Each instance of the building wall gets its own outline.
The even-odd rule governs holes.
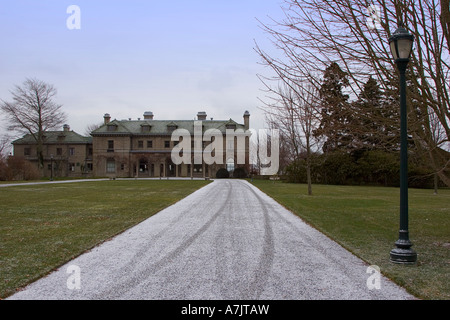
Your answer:
[[[116,178],[124,177],[214,177],[219,168],[226,168],[226,153],[224,152],[223,159],[223,164],[216,164],[208,165],[203,162],[202,164],[194,164],[193,158],[190,165],[183,163],[179,165],[173,164],[171,157],[171,152],[174,146],[175,141],[170,141],[171,136],[139,136],[135,137],[125,136],[95,136],[93,140],[94,176]],[[113,141],[114,149],[108,149],[109,141]],[[234,163],[237,163],[237,147],[235,147]],[[227,140],[223,137],[223,143],[224,151],[227,145]],[[247,152],[246,158],[248,159],[248,144],[245,148]],[[201,147],[203,151],[208,142]],[[151,141],[150,145],[147,141]]]
[[[92,157],[92,144],[68,144],[62,143],[60,144],[47,144],[43,146],[44,165],[42,175],[46,177],[49,177],[53,175],[53,177],[77,177],[92,176],[93,172]],[[14,147],[14,156],[22,157],[29,161],[38,165],[37,146],[32,144],[27,145],[17,144]],[[52,164],[53,166],[53,174],[52,171]]]
[[[93,138],[93,148],[94,170],[94,175],[101,177],[130,177],[130,158],[131,140],[129,136],[97,136]],[[113,168],[107,164],[113,160],[114,160],[114,168]],[[112,146],[110,142],[110,141],[112,141]]]

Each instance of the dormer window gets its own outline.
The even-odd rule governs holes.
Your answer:
[[[169,132],[171,132],[175,131],[178,127],[174,122],[172,122],[168,124],[167,127]]]
[[[113,132],[117,130],[117,125],[113,124],[108,124],[107,127],[107,131],[109,132]]]
[[[226,124],[226,129],[236,129],[236,124]]]
[[[150,132],[151,128],[152,127],[148,124],[144,124],[146,125],[141,125],[141,132],[143,133]]]

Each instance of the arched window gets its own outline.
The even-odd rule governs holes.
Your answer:
[[[143,173],[147,173],[148,171],[148,160],[146,159],[140,159],[139,166],[139,172]]]
[[[235,164],[234,163],[234,159],[230,159],[232,158],[228,159],[226,163],[226,167],[227,171],[231,172],[234,171]]]

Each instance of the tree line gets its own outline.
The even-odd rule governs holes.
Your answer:
[[[259,75],[267,94],[262,100],[269,125],[280,130],[283,142],[280,148],[282,168],[291,180],[307,182],[311,194],[311,182],[332,183],[380,183],[386,185],[396,185],[399,153],[399,77],[389,48],[388,39],[394,30],[401,25],[415,36],[415,43],[407,73],[407,87],[410,181],[414,186],[428,186],[430,179],[450,187],[450,156],[449,152],[450,116],[449,108],[450,104],[449,88],[450,82],[450,16],[448,0],[404,1],[373,1],[372,5],[378,8],[377,25],[369,23],[368,3],[364,1],[286,0],[283,8],[285,15],[284,19],[261,24],[271,39],[277,51],[269,53],[256,44],[255,50],[271,72],[270,76]]]

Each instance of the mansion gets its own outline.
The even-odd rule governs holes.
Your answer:
[[[130,177],[140,178],[151,177],[185,177],[214,178],[219,168],[225,168],[229,171],[233,171],[235,167],[245,167],[248,173],[249,161],[249,111],[244,112],[242,125],[231,119],[227,120],[208,120],[205,112],[198,112],[196,120],[155,120],[152,112],[145,112],[142,119],[112,120],[109,114],[104,115],[102,125],[91,132],[89,138],[70,130],[69,125],[64,125],[62,131],[45,131],[44,136],[43,155],[44,161],[43,176],[51,177],[107,177],[111,178]],[[199,126],[202,133],[212,131],[223,136],[223,149],[232,150],[232,153],[216,150],[211,154],[220,154],[220,161],[212,163],[198,157],[195,153],[205,149],[217,136],[210,141],[203,139],[199,141],[195,137]],[[181,129],[191,137],[192,149],[190,156],[192,161],[184,161],[180,163],[173,163],[172,150],[181,142],[173,138],[173,134],[176,129]],[[15,156],[23,157],[27,160],[37,164],[37,143],[29,134],[13,142]],[[224,138],[229,131],[242,133],[243,139],[241,145],[238,138]]]

